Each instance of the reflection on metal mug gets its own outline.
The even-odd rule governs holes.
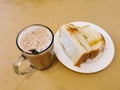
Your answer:
[[[18,35],[16,39],[16,42],[17,46],[22,52],[21,56],[16,59],[13,64],[13,70],[19,75],[23,75],[28,73],[35,69],[41,70],[49,68],[53,62],[54,53],[53,50],[53,46],[54,36],[52,31],[51,30],[51,29],[44,25],[38,24],[34,24],[24,28]],[[29,61],[30,62],[30,66],[29,66],[22,70],[20,70],[20,67],[22,67],[22,65],[25,61]]]

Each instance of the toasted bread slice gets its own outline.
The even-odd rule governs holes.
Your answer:
[[[84,62],[87,58],[88,58],[89,54],[88,50],[85,48],[84,47],[80,41],[79,40],[76,34],[80,34],[78,30],[77,29],[72,27],[73,26],[67,25],[63,25],[60,29],[60,41],[63,46],[63,47],[65,50],[68,56],[75,66],[80,66],[80,63]]]
[[[90,58],[92,58],[92,59],[98,55],[101,50],[103,50],[104,46],[105,46],[105,42],[104,38],[101,33],[98,32],[89,26],[87,25],[88,26],[84,26],[78,29],[80,33],[81,32],[82,33],[84,38],[85,38],[86,41],[92,49],[91,53],[90,54]]]

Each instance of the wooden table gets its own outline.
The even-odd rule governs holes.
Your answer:
[[[120,0],[0,0],[0,90],[120,90],[120,30],[119,32],[120,24]],[[68,69],[63,65],[56,59],[55,63],[48,69],[43,71],[39,71],[37,70],[27,75],[20,76],[14,73],[12,67],[13,62],[21,53],[16,46],[15,42],[16,38],[17,35],[20,30],[26,26],[37,23],[46,25],[52,29],[55,34],[57,30],[62,24],[68,23],[74,21],[86,21],[94,23],[100,26],[105,29],[108,34],[110,35],[113,40],[115,47],[115,54],[112,63],[105,69],[100,72],[92,74],[85,74],[77,73]]]

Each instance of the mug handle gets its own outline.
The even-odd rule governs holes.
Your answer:
[[[18,59],[15,60],[13,64],[13,69],[15,73],[19,75],[23,75],[28,73],[34,70],[35,70],[35,66],[34,68],[30,63],[30,66],[27,68],[21,71],[20,70],[19,68],[24,61],[28,59],[22,54],[19,58],[18,56]]]

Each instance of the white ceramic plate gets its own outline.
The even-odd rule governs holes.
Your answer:
[[[72,22],[72,24],[76,25],[74,26],[79,26],[90,25],[90,27],[91,27],[99,32],[104,36],[105,40],[106,44],[105,42],[105,47],[103,51],[104,52],[102,52],[96,57],[94,58],[96,59],[91,60],[89,59],[85,62],[80,65],[80,67],[78,67],[74,66],[72,62],[65,53],[59,41],[59,29],[56,33],[55,36],[54,45],[54,49],[55,53],[58,58],[60,62],[68,68],[74,71],[81,73],[94,73],[102,70],[108,66],[111,62],[113,60],[114,52],[114,46],[113,42],[111,38],[105,30],[98,26],[94,24],[86,22]]]

